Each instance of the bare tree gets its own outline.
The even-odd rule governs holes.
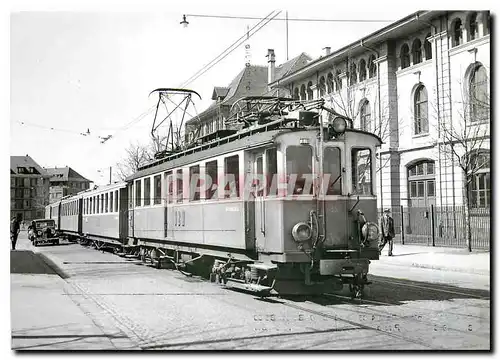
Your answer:
[[[150,160],[150,155],[147,146],[142,145],[138,143],[130,143],[128,147],[125,151],[125,156],[121,161],[116,164],[116,173],[119,178],[123,180],[137,171],[139,167],[145,164]]]
[[[471,184],[480,170],[489,167],[489,156],[482,156],[480,151],[484,150],[485,143],[489,140],[490,134],[489,124],[490,116],[490,97],[488,91],[469,91],[469,94],[462,94],[462,102],[453,102],[462,109],[458,114],[458,118],[452,119],[449,122],[441,121],[440,126],[440,130],[443,148],[443,155],[453,163],[456,163],[461,170],[463,181],[463,190],[464,218],[466,230],[466,241],[468,250],[472,251],[471,241],[472,237],[471,226],[471,203]],[[459,87],[463,90],[463,85]],[[449,99],[451,104],[451,95]]]

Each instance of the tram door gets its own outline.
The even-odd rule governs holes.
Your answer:
[[[254,163],[254,190],[253,194],[254,196],[253,200],[255,212],[254,218],[255,228],[254,227],[255,235],[255,239],[256,243],[255,246],[256,250],[261,250],[265,249],[265,205],[264,197],[265,179],[263,175],[263,154],[261,153],[256,155]]]

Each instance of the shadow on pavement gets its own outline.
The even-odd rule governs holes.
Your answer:
[[[322,305],[330,305],[350,303],[367,304],[374,306],[403,305],[407,302],[414,301],[441,301],[459,299],[471,299],[490,300],[490,292],[485,290],[463,288],[451,285],[422,282],[385,277],[372,276],[368,279],[373,283],[365,287],[364,296],[361,300],[357,299],[352,299],[346,285],[342,291],[336,292],[332,292],[331,295],[295,297],[287,298],[297,302],[310,301]]]
[[[10,252],[10,270],[11,274],[41,274],[58,275],[63,278],[67,278],[68,276],[43,254],[35,253],[30,250],[15,250]]]

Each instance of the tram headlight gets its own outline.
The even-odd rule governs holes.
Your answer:
[[[302,242],[306,241],[310,239],[312,235],[312,229],[307,223],[301,222],[295,225],[292,230],[292,235],[295,241],[298,242]]]
[[[339,134],[345,132],[347,125],[347,123],[345,119],[340,117],[338,117],[334,119],[332,125],[334,131]]]
[[[377,225],[375,223],[371,222],[366,222],[362,228],[362,231],[363,237],[369,240],[377,240],[379,236],[379,229]]]

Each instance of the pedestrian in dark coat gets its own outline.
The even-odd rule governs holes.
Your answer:
[[[388,255],[391,256],[393,255],[393,239],[395,235],[394,226],[394,221],[390,214],[390,209],[385,209],[384,212],[381,223],[381,235],[382,237],[381,242],[379,245],[379,253],[380,255],[385,245],[389,242],[389,251]]]
[[[16,217],[14,217],[11,222],[11,227],[10,232],[11,232],[10,236],[11,238],[12,250],[15,250],[16,245],[19,232],[20,232],[20,220]]]

